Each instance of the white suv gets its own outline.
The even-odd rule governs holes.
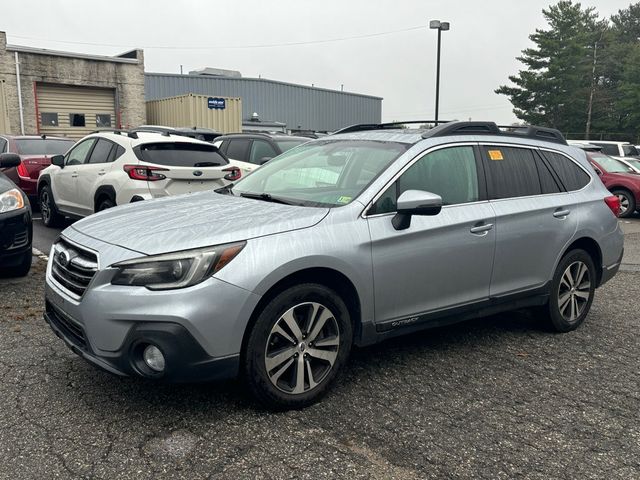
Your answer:
[[[118,205],[154,198],[219,188],[239,179],[241,175],[240,169],[232,165],[212,144],[187,137],[153,132],[129,132],[116,131],[91,134],[80,141],[66,154],[52,157],[52,165],[42,171],[38,183],[38,193],[44,225],[52,227],[57,226],[65,216],[79,218]]]

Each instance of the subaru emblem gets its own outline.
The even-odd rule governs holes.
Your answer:
[[[71,259],[69,253],[66,251],[61,251],[58,255],[58,261],[60,265],[64,267],[68,266],[69,263]]]
[[[197,170],[193,172],[193,175],[198,177],[202,175],[203,173],[202,171],[198,170]]]

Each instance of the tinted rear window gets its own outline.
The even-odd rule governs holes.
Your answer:
[[[213,145],[206,145],[178,142],[174,143],[170,142],[163,142],[140,145],[133,149],[139,159],[145,162],[168,166],[189,167],[211,167],[227,165],[228,161],[221,155]]]
[[[39,138],[37,139],[19,139],[15,140],[17,148],[17,153],[21,155],[55,155],[64,154],[76,143],[72,140],[44,139]]]
[[[637,156],[640,154],[639,153],[635,146],[631,145],[623,145],[622,148],[625,156]]]
[[[541,187],[534,154],[531,150],[524,148],[489,146],[483,148],[488,164],[488,172],[491,198],[498,199],[528,196],[541,194]]]
[[[607,155],[610,155],[617,156],[621,153],[619,153],[618,145],[616,144],[607,144],[595,142],[591,142],[595,145],[602,147],[602,152]]]
[[[590,179],[589,175],[571,160],[563,155],[547,151],[541,151],[542,154],[556,173],[562,183],[567,191],[574,191],[582,188],[589,183]],[[594,156],[599,154],[590,154]]]

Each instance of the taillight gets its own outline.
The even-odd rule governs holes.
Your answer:
[[[225,179],[231,181],[235,181],[240,179],[241,177],[241,170],[237,167],[230,167],[223,169],[223,172],[231,172],[224,176]]]
[[[606,204],[611,210],[616,217],[619,217],[621,208],[620,200],[617,196],[613,195],[604,198],[604,201]]]
[[[21,162],[17,167],[17,172],[20,177],[25,178],[30,178],[29,173],[25,165]]]
[[[162,168],[158,167],[149,166],[133,165],[124,165],[123,167],[124,171],[128,174],[130,178],[135,180],[150,181],[156,181],[165,179],[167,177],[164,175],[155,172],[162,171],[168,171],[169,169]]]

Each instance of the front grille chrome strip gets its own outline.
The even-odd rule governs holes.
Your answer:
[[[98,269],[98,259],[96,254],[68,242],[61,238],[54,246],[51,262],[51,273],[53,278],[59,284],[73,297],[77,299],[81,298],[85,292]]]

